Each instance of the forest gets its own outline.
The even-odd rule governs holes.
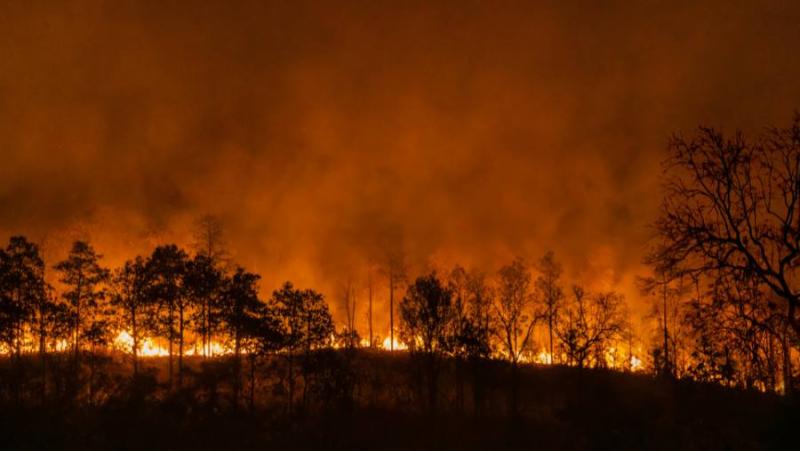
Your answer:
[[[260,275],[235,264],[222,245],[222,225],[212,217],[200,218],[192,250],[166,243],[113,269],[104,266],[102,254],[87,241],[75,241],[63,261],[44,262],[38,245],[24,236],[12,236],[0,254],[0,392],[7,448],[48,448],[35,440],[38,427],[50,440],[73,428],[81,437],[74,449],[118,447],[121,443],[104,441],[96,423],[122,421],[112,427],[151,428],[166,436],[165,424],[205,437],[206,426],[249,437],[264,428],[272,432],[241,447],[299,442],[308,447],[376,447],[368,440],[357,445],[355,431],[340,443],[327,442],[339,428],[375,421],[373,433],[400,434],[398,423],[424,429],[432,442],[398,438],[397,447],[448,447],[443,430],[461,430],[473,421],[488,425],[474,436],[473,446],[485,445],[491,430],[522,425],[547,437],[534,438],[519,431],[509,435],[508,448],[539,443],[573,449],[667,449],[687,446],[683,438],[733,446],[737,449],[783,447],[794,417],[800,325],[794,275],[800,256],[800,114],[788,128],[774,128],[751,140],[701,127],[692,137],[673,136],[664,165],[662,211],[647,261],[653,275],[639,280],[641,292],[652,304],[651,331],[634,330],[624,296],[614,291],[592,291],[577,283],[566,286],[557,256],[551,251],[532,263],[518,257],[491,274],[458,266],[411,274],[401,252],[388,252],[370,280],[368,302],[357,302],[355,281],[348,281],[334,300],[346,314],[337,323],[322,293],[287,281],[269,294],[261,288]],[[615,416],[628,423],[650,402],[670,412],[637,428],[614,426]],[[380,294],[389,298],[389,329],[382,335],[373,322],[373,298]],[[148,446],[147,442],[115,431],[107,440],[131,440],[130,449]],[[692,405],[703,432],[679,413]],[[305,436],[296,425],[314,424],[319,436]],[[672,427],[688,435],[667,439],[664,430]],[[165,449],[184,446],[162,438]],[[47,283],[51,270],[58,282]]]

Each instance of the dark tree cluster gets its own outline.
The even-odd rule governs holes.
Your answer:
[[[664,196],[661,215],[655,225],[659,240],[647,260],[658,275],[644,284],[658,301],[658,314],[662,338],[654,353],[660,372],[674,376],[685,376],[746,388],[790,392],[795,384],[792,363],[792,351],[797,352],[800,329],[798,270],[800,266],[800,114],[787,128],[772,128],[751,140],[740,133],[726,135],[712,128],[703,127],[692,137],[674,136],[669,145],[670,154],[664,165]]]
[[[240,267],[228,271],[212,252],[199,252],[192,256],[176,245],[158,246],[147,257],[137,256],[112,271],[104,267],[101,257],[88,242],[76,241],[65,259],[52,266],[58,274],[59,294],[45,281],[45,265],[37,245],[16,235],[0,253],[0,336],[3,350],[17,362],[14,369],[3,376],[3,394],[18,397],[33,379],[43,401],[50,395],[59,397],[67,393],[75,401],[97,402],[110,393],[97,390],[102,384],[109,386],[110,370],[104,369],[118,346],[129,358],[134,382],[152,375],[152,366],[143,372],[142,346],[156,341],[166,345],[166,390],[184,388],[186,376],[193,376],[198,384],[208,377],[186,366],[188,338],[194,339],[195,357],[210,361],[214,351],[212,343],[225,349],[220,356],[230,373],[231,399],[234,406],[243,398],[244,379],[248,381],[248,398],[251,408],[255,398],[256,370],[265,357],[282,353],[291,362],[288,369],[289,409],[293,400],[294,374],[293,361],[299,360],[304,380],[309,378],[308,362],[312,352],[328,344],[334,329],[332,319],[322,295],[311,290],[298,290],[288,282],[267,301],[260,299],[258,289],[259,276]],[[23,357],[35,351],[40,355],[40,365],[32,372]],[[245,357],[249,365],[249,377],[244,377],[242,363]],[[130,338],[120,341],[119,336]]]

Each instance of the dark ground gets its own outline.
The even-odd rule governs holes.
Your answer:
[[[345,379],[340,372],[322,373],[309,391],[307,407],[287,415],[279,377],[280,363],[260,367],[257,406],[252,412],[246,405],[233,406],[225,384],[209,382],[209,368],[200,369],[199,361],[189,362],[193,369],[185,389],[166,394],[162,385],[125,383],[124,366],[110,366],[115,373],[105,387],[109,392],[93,404],[49,400],[45,404],[6,392],[0,412],[0,450],[220,450],[291,449],[392,450],[465,449],[648,450],[800,450],[800,418],[795,402],[780,396],[734,390],[712,385],[658,379],[643,375],[559,367],[526,367],[519,370],[518,415],[509,415],[509,367],[499,362],[489,362],[477,369],[465,365],[459,379],[454,361],[443,365],[437,406],[434,412],[422,400],[419,368],[407,354],[363,351],[345,356],[337,350],[327,357],[346,364]],[[346,397],[337,387],[331,388],[330,380],[346,385]],[[479,408],[475,402],[476,396],[485,400]],[[9,375],[7,362],[1,377]],[[463,403],[458,395],[463,382]],[[163,365],[154,358],[150,366]],[[217,388],[210,397],[209,384]]]

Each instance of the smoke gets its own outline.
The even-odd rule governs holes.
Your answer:
[[[382,262],[388,250],[403,250],[413,272],[460,263],[492,272],[517,254],[533,261],[550,248],[564,262],[568,279],[623,290],[634,303],[641,303],[632,285],[650,234],[647,225],[657,213],[659,164],[669,133],[705,124],[756,131],[767,125],[786,123],[799,101],[799,7],[779,2],[644,2],[640,5],[554,2],[534,5],[512,2],[94,2],[2,2],[0,13],[0,231],[25,234],[52,244],[54,259],[64,253],[63,239],[88,235],[112,265],[166,240],[189,245],[194,218],[208,212],[221,218],[235,260],[262,274],[265,292],[287,279],[318,287],[333,297],[347,276],[364,281],[367,265]]]

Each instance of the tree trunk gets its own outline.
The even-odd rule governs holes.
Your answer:
[[[168,308],[168,351],[168,384],[170,388],[172,388],[173,380],[173,360],[174,324],[174,316],[173,307],[171,303]]]
[[[791,360],[791,351],[788,339],[788,331],[786,327],[784,327],[784,331],[781,343],[783,358],[783,375],[784,395],[789,396],[793,395],[792,365]]]
[[[664,363],[663,374],[671,376],[672,372],[669,357],[668,333],[667,312],[667,286],[664,282],[663,289],[663,355]]]
[[[40,394],[43,405],[46,398],[47,388],[47,372],[46,361],[47,357],[46,352],[46,336],[44,312],[42,307],[40,305],[39,314],[39,351],[41,370],[41,390]]]
[[[288,387],[287,412],[290,416],[292,414],[294,389],[294,376],[293,367],[294,365],[293,350],[290,349],[288,352]]]
[[[368,316],[369,328],[369,347],[371,348],[373,345],[373,315],[372,311],[373,305],[373,292],[372,279],[370,274],[369,284],[368,282],[369,306]]]
[[[438,393],[438,377],[436,365],[436,355],[432,352],[427,353],[428,369],[428,405],[430,414],[436,416]]]
[[[183,380],[183,358],[184,336],[184,309],[181,305],[179,308],[179,334],[178,339],[179,343],[178,360],[178,387],[181,388]]]
[[[241,340],[238,332],[237,331],[234,341],[234,385],[233,383],[234,410],[238,410],[240,394],[241,392],[241,358],[240,354],[241,350]]]
[[[138,376],[138,349],[139,345],[138,340],[138,327],[136,315],[136,309],[132,307],[131,311],[132,323],[132,333],[133,347],[132,351],[133,359],[133,372],[134,376]]]
[[[518,411],[518,363],[515,358],[512,362],[511,375],[511,381],[509,405],[509,413],[512,418],[516,418]]]
[[[257,357],[255,353],[251,351],[249,356],[250,362],[250,376],[249,407],[250,411],[254,411],[254,404],[255,382],[255,371],[256,361]]]
[[[389,280],[390,298],[390,351],[394,351],[394,325],[393,327],[394,321],[394,303],[393,299],[394,283],[394,278],[392,273],[390,272]]]
[[[81,291],[82,287],[82,277],[79,275],[76,286],[76,313],[74,331],[74,362],[77,373],[80,363],[80,345],[79,341],[81,322],[81,299],[82,295]]]
[[[552,305],[548,314],[549,343],[549,364],[552,364],[554,361],[553,333],[553,320]]]

